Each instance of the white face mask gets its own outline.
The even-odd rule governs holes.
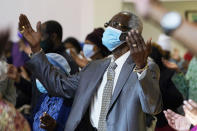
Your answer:
[[[95,53],[93,49],[94,49],[94,45],[88,44],[84,44],[83,49],[84,56],[87,58],[91,58]]]
[[[65,50],[67,51],[66,52],[70,55],[71,53],[71,51],[77,54],[77,51],[73,48],[69,48]]]
[[[70,49],[66,49],[66,51],[70,56]]]
[[[0,81],[2,81],[6,79],[7,77],[8,65],[5,60],[0,60]]]

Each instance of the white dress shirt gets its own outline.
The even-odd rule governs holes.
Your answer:
[[[105,86],[107,82],[107,70],[106,70],[103,76],[103,78],[101,82],[100,87],[99,86],[91,101],[90,116],[90,121],[93,127],[98,128],[99,118],[101,110],[102,100],[103,91]],[[129,51],[117,59],[115,61],[116,65],[117,63],[117,68],[115,70],[115,75],[113,89],[112,94],[113,94],[118,78],[119,75],[123,65],[126,61],[130,54],[130,51]],[[138,74],[138,78],[143,74],[145,73],[143,72],[140,74]]]

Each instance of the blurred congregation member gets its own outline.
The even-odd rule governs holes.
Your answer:
[[[12,42],[10,57],[9,55],[8,58],[7,57],[9,63],[12,64],[13,64],[12,69],[12,74],[10,74],[9,78],[13,80],[14,80],[16,89],[17,96],[16,101],[16,106],[15,106],[17,109],[22,108],[28,105],[28,111],[31,104],[31,100],[32,96],[31,97],[32,89],[31,78],[31,74],[27,69],[25,66],[25,62],[29,60],[29,58],[28,54],[32,53],[31,52],[31,49],[28,44],[28,43],[19,31],[18,34],[19,40],[16,42]]]
[[[160,45],[163,51],[163,58],[167,60],[169,60],[171,56],[171,38],[168,36],[164,34],[160,34],[158,39],[157,44]]]
[[[30,131],[30,128],[27,122],[24,118],[15,108],[13,104],[15,104],[15,101],[12,97],[13,91],[10,92],[10,90],[15,89],[13,86],[14,82],[10,82],[10,79],[6,76],[9,76],[10,73],[12,73],[6,62],[5,55],[5,47],[7,43],[9,37],[9,33],[7,32],[0,32],[0,130],[3,131]],[[10,103],[11,101],[13,103]],[[10,102],[8,102],[9,100]]]
[[[70,54],[70,50],[74,51],[75,53],[80,54],[81,50],[82,50],[81,46],[79,42],[76,38],[72,37],[68,37],[63,43],[66,50],[68,54]]]
[[[167,119],[170,126],[177,131],[196,131],[197,129],[197,103],[194,101],[190,99],[191,100],[185,101],[184,100],[184,104],[183,107],[185,115],[184,116],[174,112],[173,111],[169,109],[165,111],[164,111],[166,119]]]
[[[86,36],[85,42],[84,42],[82,55],[81,56],[83,57],[80,57],[77,55],[71,52],[71,54],[72,56],[80,67],[85,67],[88,63],[89,62],[93,60],[96,60],[104,58],[111,54],[111,53],[102,43],[102,38],[104,31],[104,29],[102,28],[97,28],[92,31],[94,32],[92,32]]]
[[[191,75],[191,69],[195,67],[192,67],[192,65],[188,71],[188,69],[191,59],[192,61],[193,56],[189,51],[185,53],[184,57],[184,61],[182,65],[182,68],[179,69],[179,73],[178,71],[172,78],[173,83],[175,84],[177,88],[182,94],[184,98],[185,99],[187,100],[189,98],[194,99],[191,97],[195,95],[192,95],[194,90],[195,93],[195,91],[194,84],[190,84],[192,83],[196,83],[194,81],[195,77],[195,73],[192,74],[192,78]],[[192,96],[189,97],[189,92],[190,92]],[[191,89],[190,87],[191,85]],[[177,67],[178,69],[178,66]]]
[[[14,86],[14,81],[8,78],[9,71],[10,73],[11,71],[9,67],[8,67],[9,65],[7,64],[5,54],[6,54],[5,50],[7,42],[8,42],[9,34],[8,32],[0,32],[0,49],[1,47],[0,52],[0,97],[3,99],[8,101],[14,105],[16,104],[16,90]]]
[[[14,105],[13,105],[4,99],[2,98],[0,98],[0,130],[3,131],[31,131],[31,130],[28,123],[22,115],[15,109]]]
[[[151,58],[156,62],[160,69],[160,78],[159,83],[162,96],[163,104],[163,110],[170,109],[174,111],[176,111],[177,108],[182,105],[183,99],[182,94],[181,94],[173,83],[171,79],[175,72],[175,70],[170,69],[165,66],[162,61],[163,56],[163,52],[162,48],[158,45],[154,43],[152,45],[152,52],[150,55]],[[156,131],[173,131],[168,125],[167,121],[166,120],[163,112],[162,112],[155,116],[157,117]]]
[[[0,70],[1,74],[0,72],[1,77],[0,84],[0,97],[8,101],[14,105],[16,104],[16,90],[14,85],[14,81],[13,80],[8,78],[7,71],[8,73],[10,72],[11,74],[11,70],[9,69],[7,68],[9,68],[5,61],[1,59],[0,62],[0,66],[1,70],[0,68],[1,72]],[[5,70],[5,75],[4,72],[2,70]],[[5,76],[2,76],[3,75]]]
[[[159,0],[134,0],[134,2],[137,12],[146,20],[151,20],[154,25],[155,23],[162,28],[164,33],[174,38],[180,42],[186,47],[190,50],[193,52],[191,53],[197,54],[197,48],[196,44],[197,38],[197,28],[196,24],[190,23],[182,18],[180,14],[176,12],[172,11],[169,11],[163,7]]]
[[[45,87],[49,94],[53,96],[60,96],[66,99],[75,99],[72,105],[72,109],[68,118],[65,128],[66,131],[111,131],[125,131],[129,130],[140,131],[145,131],[146,126],[145,121],[146,118],[145,113],[156,115],[161,111],[162,101],[159,86],[159,68],[154,62],[147,60],[151,47],[151,38],[146,43],[143,39],[141,35],[143,28],[142,23],[137,16],[130,12],[121,12],[112,17],[112,19],[108,22],[108,26],[103,34],[102,41],[103,45],[109,50],[113,52],[112,56],[107,58],[90,62],[86,67],[82,69],[80,73],[73,75],[69,75],[63,74],[52,65],[48,61],[44,53],[40,49],[40,35],[41,37],[40,21],[37,25],[37,31],[35,32],[32,28],[29,21],[25,15],[21,14],[19,18],[19,28],[20,30],[28,41],[34,54],[31,59],[27,64],[31,68],[33,73]],[[124,36],[127,31],[128,36]],[[124,37],[119,38],[122,34]]]
[[[189,65],[188,70],[186,74],[186,80],[188,80],[189,84],[188,94],[188,98],[194,100],[196,103],[197,101],[197,57],[195,56],[194,56],[191,61]]]
[[[178,51],[176,49],[175,51],[177,52],[172,52],[171,54],[172,49],[171,44],[171,37],[168,36],[164,34],[161,34],[158,39],[157,44],[161,46],[162,50],[163,57],[162,60],[164,65],[171,69],[174,69],[178,71],[179,69],[179,71],[182,70],[183,60],[180,60],[180,57],[178,53],[178,56],[174,56],[177,55]]]
[[[56,97],[50,97],[50,96],[44,87],[39,80],[36,80],[37,89],[42,93],[41,97],[39,101],[36,106],[33,123],[33,130],[36,131],[44,131],[45,129],[48,131],[53,131],[51,130],[60,131],[64,131],[65,124],[69,114],[71,107],[71,101],[67,100],[62,99],[64,98]],[[48,61],[52,64],[63,73],[69,75],[69,73],[71,69],[69,65],[64,57],[58,54],[54,53],[48,53],[46,54]]]

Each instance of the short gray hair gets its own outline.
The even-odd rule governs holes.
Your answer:
[[[134,14],[130,12],[124,11],[120,13],[125,13],[129,15],[130,15],[131,19],[130,17],[129,26],[129,27],[134,30],[138,30],[141,34],[143,29],[143,24],[140,18]]]

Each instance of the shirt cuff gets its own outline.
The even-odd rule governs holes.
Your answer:
[[[146,74],[147,70],[146,68],[145,70],[140,73],[137,73],[137,75],[139,80],[143,79]]]

